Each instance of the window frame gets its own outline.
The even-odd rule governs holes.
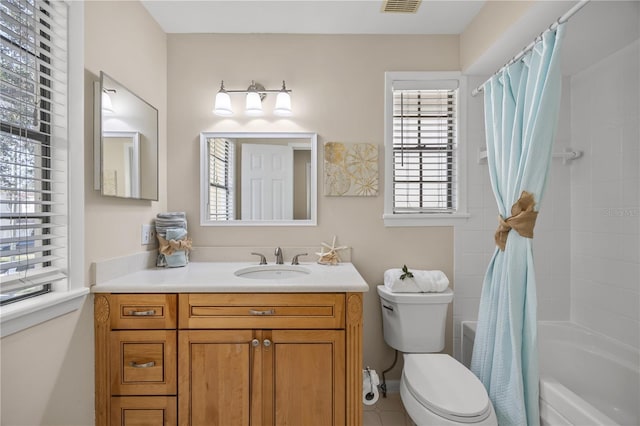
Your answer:
[[[15,302],[4,306],[0,310],[0,337],[4,337],[78,309],[82,306],[90,289],[84,285],[84,52],[84,5],[80,2],[65,2],[68,6],[68,38],[67,42],[68,68],[68,94],[67,111],[68,131],[67,160],[68,165],[67,180],[67,194],[68,198],[67,213],[67,245],[68,249],[67,264],[67,279],[64,283],[54,285],[51,292]]]
[[[467,211],[466,176],[467,161],[466,136],[466,101],[467,97],[466,78],[459,72],[385,72],[384,120],[384,147],[385,151],[384,170],[384,208],[383,217],[384,225],[388,227],[401,226],[451,226],[459,223],[459,219],[466,219],[470,216]],[[393,114],[393,86],[395,82],[401,82],[405,85],[415,83],[417,89],[422,84],[428,84],[438,89],[438,81],[455,80],[459,83],[456,110],[456,132],[457,136],[456,145],[456,160],[457,181],[455,211],[450,213],[394,213],[393,199],[394,189]]]

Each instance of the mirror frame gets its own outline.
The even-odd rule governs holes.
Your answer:
[[[317,162],[317,134],[313,132],[201,132],[200,137],[200,226],[317,226],[317,199],[318,195]],[[286,220],[244,220],[216,221],[207,219],[209,213],[207,203],[209,196],[208,189],[209,169],[207,143],[208,138],[251,139],[309,139],[311,146],[310,219]]]
[[[159,126],[159,110],[102,70],[99,81],[94,81],[94,182],[94,190],[99,191],[101,196],[134,200],[159,201],[159,145],[160,141]],[[155,198],[145,198],[140,196],[134,197],[125,197],[109,195],[103,193],[102,174],[102,149],[104,141],[103,139],[102,92],[103,83],[105,76],[116,83],[155,111],[156,119],[156,138],[155,142],[156,156],[156,169],[155,173],[156,187]],[[126,133],[126,131],[107,131],[104,133]],[[142,192],[140,187],[138,193]],[[138,170],[139,175],[142,170]]]

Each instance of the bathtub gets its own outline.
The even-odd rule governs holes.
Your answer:
[[[640,425],[640,358],[637,350],[570,322],[550,322],[542,321],[538,324],[540,380],[540,419],[543,426],[580,425]],[[475,322],[463,321],[462,326],[462,362],[469,367],[471,358],[473,339],[475,335]]]

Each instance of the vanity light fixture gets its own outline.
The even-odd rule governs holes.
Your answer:
[[[247,91],[246,98],[245,113],[250,116],[259,116],[263,114],[262,103],[263,98],[267,95],[260,91],[260,90],[264,91],[264,87],[258,83],[257,85],[253,80]]]
[[[115,112],[113,108],[112,100],[110,94],[111,93],[116,93],[116,89],[108,89],[104,88],[102,94],[101,99],[101,103],[102,111],[105,113],[110,114],[114,114]]]
[[[292,114],[290,94],[291,90],[287,89],[284,80],[283,80],[281,89],[266,89],[259,83],[252,81],[250,86],[245,90],[227,90],[224,86],[224,81],[221,82],[220,89],[216,95],[214,110],[214,114],[225,117],[233,115],[233,111],[231,107],[231,101],[229,93],[246,93],[245,109],[245,113],[250,116],[259,116],[263,114],[262,102],[268,93],[277,93],[276,104],[273,113],[279,116],[289,116]]]
[[[214,111],[215,114],[221,116],[230,116],[234,114],[231,108],[231,100],[229,95],[224,88],[223,82],[222,81],[220,91],[216,95]]]

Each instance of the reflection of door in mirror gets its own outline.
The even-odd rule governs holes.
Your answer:
[[[138,132],[103,132],[103,145],[102,149],[103,161],[102,177],[103,195],[122,197],[139,197],[140,180],[139,173],[139,142],[140,136]]]
[[[290,146],[282,145],[258,144],[242,144],[241,167],[242,220],[293,220],[293,150]]]

